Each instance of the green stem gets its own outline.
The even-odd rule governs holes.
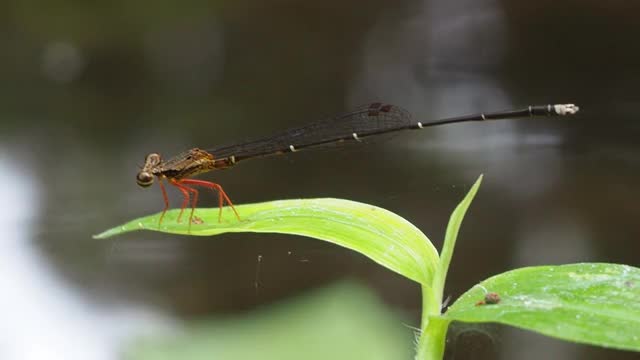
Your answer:
[[[421,328],[422,333],[428,325],[430,320],[430,317],[440,315],[440,303],[437,299],[433,291],[430,287],[422,285],[422,316],[420,330]]]
[[[447,328],[450,321],[439,317],[441,309],[440,301],[436,301],[437,295],[432,288],[426,286],[422,286],[423,307],[423,311],[420,336],[418,342],[416,360],[441,360],[444,354],[444,350]]]
[[[418,342],[418,348],[415,360],[442,360],[444,355],[446,336],[448,326],[451,321],[438,317],[431,317],[426,327],[420,335]]]

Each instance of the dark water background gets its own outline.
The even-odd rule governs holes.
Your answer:
[[[357,253],[321,242],[287,236],[234,234],[211,238],[191,238],[140,232],[107,241],[92,240],[91,235],[124,221],[162,209],[159,188],[143,190],[134,183],[137,167],[149,151],[169,155],[196,146],[205,148],[264,135],[341,112],[377,100],[400,105],[425,122],[435,118],[537,104],[573,102],[581,106],[579,117],[464,124],[401,134],[374,144],[341,150],[321,150],[251,161],[202,178],[221,183],[237,204],[287,198],[338,197],[374,204],[398,213],[423,230],[439,248],[449,214],[479,174],[485,174],[484,183],[463,226],[446,290],[454,299],[478,281],[497,273],[522,266],[590,261],[639,265],[640,123],[638,116],[640,68],[640,5],[631,1],[356,1],[201,1],[171,2],[125,1],[86,3],[59,0],[48,2],[12,1],[0,3],[0,178],[2,240],[0,284],[5,294],[0,306],[10,321],[3,331],[20,339],[53,336],[38,326],[98,331],[95,342],[104,354],[110,354],[105,338],[116,344],[126,331],[104,330],[139,320],[152,327],[157,316],[179,319],[198,319],[221,314],[239,314],[345,278],[356,279],[370,288],[391,308],[419,323],[420,297],[418,285],[381,268]],[[522,331],[493,326],[471,335],[454,336],[455,358],[496,358],[631,359],[635,354],[565,343]],[[257,257],[261,255],[259,292],[255,288]],[[7,348],[19,355],[20,343],[16,339]],[[203,197],[202,205],[215,206],[215,197]]]

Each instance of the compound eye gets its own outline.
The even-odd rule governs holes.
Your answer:
[[[136,179],[137,184],[142,187],[147,187],[151,185],[152,185],[154,179],[152,174],[148,172],[144,171],[142,171],[137,174]]]

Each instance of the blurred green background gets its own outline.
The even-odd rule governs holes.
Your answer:
[[[421,120],[537,104],[574,102],[582,107],[578,117],[463,124],[402,134],[363,146],[305,152],[250,161],[228,171],[211,173],[201,177],[221,183],[236,204],[286,198],[337,197],[370,203],[394,211],[418,226],[440,247],[449,213],[481,172],[486,178],[462,229],[446,290],[454,299],[475,283],[496,273],[521,266],[589,261],[640,264],[638,215],[640,160],[637,83],[640,79],[639,5],[629,1],[410,1],[129,1],[125,2],[25,1],[0,2],[0,224],[3,248],[0,252],[0,310],[6,319],[0,327],[0,359],[118,359],[134,346],[146,355],[155,342],[137,347],[138,339],[160,337],[162,344],[186,341],[194,323],[212,330],[212,346],[220,358],[247,358],[251,348],[268,344],[268,332],[283,334],[287,326],[266,315],[274,311],[287,319],[305,299],[345,304],[333,315],[344,321],[342,340],[355,346],[342,357],[348,360],[368,348],[410,359],[414,343],[409,326],[418,326],[421,302],[418,285],[380,268],[359,254],[322,242],[286,236],[237,234],[198,239],[141,232],[106,241],[91,240],[91,235],[129,219],[161,210],[160,189],[140,189],[133,178],[148,152],[169,156],[195,146],[204,148],[250,139],[345,111],[375,100],[401,105]],[[449,359],[498,359],[631,359],[635,354],[570,344],[507,327],[454,324],[449,337]],[[339,350],[336,329],[319,325],[302,339],[300,324],[291,324],[290,354],[318,347]],[[304,312],[312,327],[323,305],[308,306]],[[202,205],[215,206],[216,196],[203,196]],[[359,299],[376,306],[348,307]],[[363,316],[377,320],[357,326]],[[172,203],[178,205],[180,194],[171,193]],[[346,278],[346,285],[330,286]]]

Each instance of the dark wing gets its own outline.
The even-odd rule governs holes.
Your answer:
[[[230,159],[229,164],[250,158],[295,151],[307,148],[344,141],[355,141],[365,137],[413,127],[417,126],[407,111],[397,106],[374,103],[359,108],[351,112],[334,117],[311,123],[307,125],[287,130],[275,135],[243,143],[219,147],[207,150],[217,160]]]

